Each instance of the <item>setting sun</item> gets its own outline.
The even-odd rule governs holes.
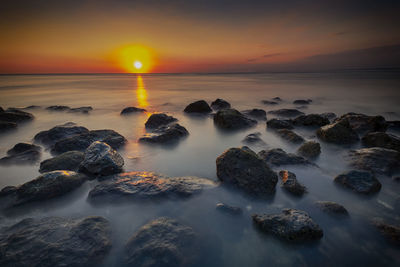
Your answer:
[[[151,72],[155,64],[155,59],[153,51],[149,48],[141,45],[128,45],[120,48],[116,50],[116,54],[115,58],[118,60],[118,64],[125,72],[132,73],[146,73]]]
[[[135,61],[133,64],[135,68],[139,70],[140,69],[142,68],[142,63],[139,61]]]

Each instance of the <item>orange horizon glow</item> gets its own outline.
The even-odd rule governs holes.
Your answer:
[[[155,54],[151,48],[141,45],[129,45],[123,46],[119,48],[111,55],[112,59],[117,61],[117,65],[123,72],[130,73],[147,73],[151,72],[156,64]]]

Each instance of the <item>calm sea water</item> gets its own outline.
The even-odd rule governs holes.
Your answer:
[[[267,111],[278,108],[293,108],[292,100],[312,98],[313,104],[301,110],[306,113],[334,112],[339,115],[350,111],[374,115],[379,114],[390,120],[400,120],[400,72],[364,72],[268,74],[167,75],[0,75],[0,104],[3,108],[12,107],[66,105],[72,107],[91,106],[95,109],[88,115],[54,112],[49,112],[42,108],[30,111],[35,115],[35,121],[20,126],[16,132],[0,135],[0,157],[17,142],[31,142],[35,133],[70,121],[91,129],[114,129],[126,137],[130,142],[118,152],[125,158],[125,171],[155,171],[171,176],[198,176],[217,181],[215,159],[226,149],[243,145],[241,141],[248,133],[261,132],[266,146],[249,146],[257,152],[262,149],[279,147],[289,152],[295,152],[298,146],[289,144],[266,129],[265,122],[261,122],[254,128],[229,134],[218,131],[214,126],[211,117],[192,117],[184,115],[182,111],[188,103],[201,99],[211,102],[217,98],[228,100],[235,109],[263,108]],[[7,225],[26,217],[44,217],[49,216],[80,217],[90,215],[104,216],[111,222],[113,233],[113,248],[104,265],[118,266],[122,247],[128,238],[144,223],[160,216],[169,216],[191,226],[211,243],[207,252],[209,266],[316,266],[399,266],[400,256],[398,249],[389,245],[367,221],[373,217],[381,217],[393,224],[400,224],[399,186],[388,177],[379,177],[383,187],[379,193],[371,197],[360,196],[333,185],[333,176],[349,169],[344,156],[349,150],[360,146],[344,147],[322,143],[322,154],[316,161],[320,168],[292,166],[282,167],[295,173],[300,181],[308,188],[309,193],[301,198],[294,198],[282,191],[279,186],[273,200],[255,200],[236,191],[222,187],[204,192],[187,200],[93,206],[86,201],[88,191],[95,185],[96,181],[87,182],[79,189],[64,197],[28,207],[11,217],[0,218],[0,225]],[[253,227],[250,215],[257,212],[266,213],[278,212],[285,207],[297,208],[307,211],[324,230],[324,236],[318,243],[290,245],[259,232]],[[143,124],[152,112],[167,112],[179,119],[179,123],[187,128],[190,134],[187,138],[174,146],[151,146],[137,143],[137,139],[145,132]],[[39,165],[0,166],[0,187],[21,184],[38,176]],[[334,219],[315,208],[313,202],[318,200],[335,201],[346,206],[351,216],[347,219]],[[233,217],[218,213],[215,209],[217,201],[244,208],[243,216]],[[135,106],[147,109],[148,113],[129,116],[119,116],[120,111],[126,106]],[[284,100],[281,105],[274,107],[262,105],[261,100],[268,100],[278,95]],[[309,141],[315,139],[314,130],[295,130]],[[46,151],[42,154],[42,160],[52,156]]]

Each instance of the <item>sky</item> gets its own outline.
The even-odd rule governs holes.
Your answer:
[[[161,73],[202,72],[241,72],[308,71],[365,68],[400,68],[400,1],[396,0],[300,1],[291,0],[279,1],[197,0],[142,1],[128,0],[71,0],[67,1],[47,0],[2,0],[0,4],[0,73],[115,73],[134,72],[133,65],[135,61],[143,61],[143,72]]]

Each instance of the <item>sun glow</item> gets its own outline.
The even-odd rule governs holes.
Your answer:
[[[142,68],[142,63],[139,61],[135,61],[133,64],[135,68],[139,70],[140,69]]]
[[[116,57],[118,60],[118,64],[125,72],[132,73],[147,73],[151,71],[155,64],[155,59],[153,51],[151,49],[141,45],[129,45],[120,48],[115,52],[117,53]]]
[[[136,96],[139,109],[140,108],[145,108],[149,105],[147,101],[147,92],[144,84],[143,79],[141,75],[138,75],[137,77],[137,81]]]

